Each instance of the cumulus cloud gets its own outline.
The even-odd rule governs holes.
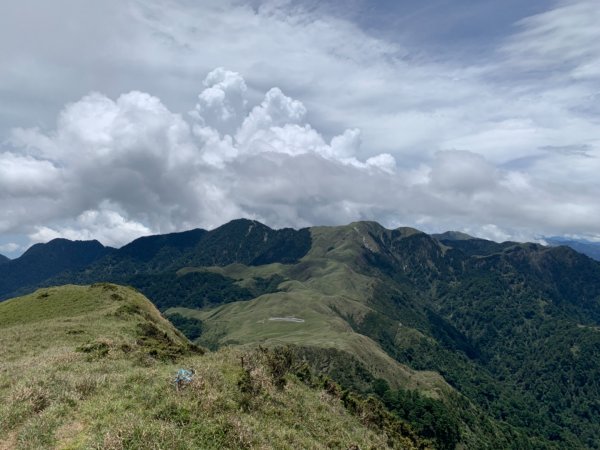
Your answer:
[[[65,107],[57,119],[56,130],[45,133],[35,128],[14,130],[9,150],[0,154],[3,188],[2,207],[11,212],[9,221],[0,222],[3,232],[27,233],[31,242],[42,242],[59,236],[75,239],[98,239],[108,245],[119,246],[138,236],[202,226],[210,228],[237,217],[251,217],[275,226],[300,226],[343,223],[359,219],[378,219],[389,225],[412,224],[431,231],[452,227],[493,239],[533,239],[543,233],[569,228],[578,232],[594,229],[600,210],[594,200],[600,193],[596,182],[582,187],[576,180],[565,186],[560,175],[566,160],[579,180],[590,180],[597,173],[598,149],[588,144],[585,152],[551,151],[524,164],[500,166],[477,152],[462,150],[441,150],[416,167],[399,166],[393,156],[384,152],[361,159],[361,132],[355,128],[346,130],[328,140],[308,122],[306,106],[274,87],[252,108],[242,75],[220,68],[210,73],[198,98],[206,100],[187,116],[170,111],[159,98],[135,90],[114,100],[95,92]],[[237,88],[224,87],[213,97],[216,83]],[[545,177],[556,172],[556,180]]]
[[[199,96],[200,102],[188,119],[171,111],[156,97],[136,91],[121,95],[115,100],[98,93],[92,93],[65,107],[58,117],[56,129],[48,133],[35,129],[15,129],[11,139],[12,151],[0,153],[0,170],[8,174],[2,180],[7,198],[12,200],[19,195],[33,197],[57,193],[54,201],[38,209],[38,216],[32,221],[25,210],[13,210],[13,221],[3,225],[5,233],[27,230],[32,241],[38,242],[61,236],[73,239],[97,238],[110,245],[120,245],[139,235],[197,226],[211,227],[240,216],[254,217],[283,225],[312,223],[319,215],[308,210],[316,197],[333,218],[339,202],[347,202],[346,191],[329,183],[319,184],[330,173],[339,172],[336,182],[363,178],[366,184],[379,185],[378,178],[389,177],[394,172],[395,162],[393,156],[382,154],[361,162],[356,156],[361,142],[358,130],[348,130],[328,141],[306,121],[306,107],[299,101],[288,97],[278,88],[270,89],[258,105],[246,110],[245,82],[239,74],[220,68],[209,73]]]
[[[21,155],[10,152],[0,153],[0,198],[19,198],[37,196],[53,196],[60,190],[61,180],[60,170],[50,161],[40,160],[28,155]]]
[[[247,102],[246,97],[247,87],[244,80],[240,74],[219,67],[208,74],[203,83],[206,87],[198,97],[198,102],[194,111],[190,114],[196,118],[205,126],[214,128],[222,134],[233,135],[241,123],[245,116],[245,110]]]
[[[114,209],[120,209],[114,205],[103,203],[98,210],[89,210],[82,213],[69,225],[62,225],[55,228],[44,226],[36,226],[34,232],[29,235],[32,242],[47,242],[55,238],[61,237],[73,240],[91,240],[96,239],[102,242],[106,245],[115,246],[119,246],[138,237],[151,234],[151,230],[142,224],[137,222],[128,220]]]

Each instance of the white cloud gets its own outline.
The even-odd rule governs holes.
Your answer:
[[[485,160],[481,155],[465,151],[446,151],[438,153],[433,161],[429,176],[431,185],[436,189],[441,191],[468,194],[480,194],[486,191],[494,188],[497,184],[497,171],[492,164]]]
[[[10,242],[12,243],[1,244],[0,247],[0,252],[5,253],[12,253],[17,251],[21,249],[21,247],[19,244]]]
[[[355,178],[359,172],[375,186],[379,177],[389,176],[395,165],[391,155],[375,155],[364,163],[355,158],[360,146],[360,132],[351,129],[328,142],[305,121],[306,109],[302,103],[285,95],[277,87],[269,90],[260,104],[244,113],[245,89],[222,89],[218,105],[232,105],[231,95],[239,107],[235,112],[239,124],[233,136],[223,133],[221,118],[234,117],[221,114],[217,108],[196,107],[190,121],[171,111],[156,97],[135,91],[119,96],[116,101],[96,92],[66,106],[59,116],[56,130],[46,134],[38,129],[19,129],[14,131],[11,141],[14,153],[4,153],[2,161],[12,176],[5,179],[10,202],[24,185],[30,190],[24,193],[33,195],[47,183],[55,187],[60,196],[52,203],[38,206],[37,217],[32,221],[27,209],[13,210],[13,221],[3,227],[9,232],[28,230],[31,241],[38,242],[61,236],[73,239],[97,238],[110,245],[121,245],[138,235],[201,226],[211,227],[240,216],[267,218],[274,222],[290,225],[296,220],[307,224],[317,217],[309,211],[311,199],[319,196],[324,206],[347,201],[345,189],[330,199],[325,186],[309,187],[321,176],[336,170],[343,174],[338,181],[345,182],[344,177]],[[214,86],[210,80],[231,80],[238,86],[246,86],[239,74],[219,69],[208,75],[207,87],[198,98],[207,99]],[[291,176],[291,172],[303,169],[298,157],[311,154],[310,170]],[[264,201],[270,196],[283,196],[280,201],[270,205]],[[286,203],[289,216],[279,216],[278,208]],[[295,197],[302,204],[298,209],[288,200]],[[16,158],[20,172],[14,170]]]
[[[111,231],[103,238],[117,245],[137,232],[164,232],[200,226],[211,227],[244,215],[275,225],[296,226],[374,218],[390,224],[414,224],[435,232],[449,228],[479,230],[487,236],[534,236],[545,234],[599,235],[600,141],[598,134],[598,10],[595,0],[561,1],[554,9],[519,22],[517,32],[476,64],[424,54],[418,49],[375,38],[346,20],[316,14],[295,2],[272,2],[255,9],[241,2],[152,0],[146,2],[109,0],[87,12],[80,1],[59,0],[50,7],[44,1],[25,0],[25,6],[1,5],[0,16],[0,54],[8,69],[0,74],[0,123],[28,124],[14,130],[0,153],[0,232],[29,234],[36,239],[53,234],[91,236],[105,227]],[[47,34],[47,39],[34,39],[16,25],[16,14],[24,13]],[[57,104],[67,104],[52,127]],[[82,219],[89,212],[99,215],[95,222]],[[20,41],[19,51],[7,43]],[[76,30],[60,25],[72,21]]]
[[[262,103],[254,108],[245,120],[242,128],[241,135],[252,134],[252,132],[259,129],[290,124],[298,124],[302,122],[306,114],[306,109],[300,101],[292,99],[284,95],[279,88],[272,88],[266,94]]]
[[[204,125],[215,129],[223,135],[227,134],[233,136],[246,114],[245,110],[247,102],[246,97],[247,87],[244,80],[240,74],[219,67],[208,74],[204,81],[206,88],[198,97],[198,102],[192,115],[199,120]]]
[[[19,198],[36,196],[45,197],[51,197],[57,195],[61,188],[62,181],[59,169],[53,165],[51,161],[39,160],[29,155],[21,155],[10,152],[2,152],[0,155],[0,198]]]
[[[572,80],[598,80],[600,76],[600,49],[597,44],[600,40],[600,28],[597,24],[600,20],[600,9],[596,0],[563,0],[553,9],[524,19],[519,22],[521,30],[509,39],[502,49],[510,57],[513,64],[527,70],[543,70],[537,76],[567,77]]]
[[[151,234],[151,230],[142,224],[128,220],[115,210],[111,209],[111,205],[100,205],[100,210],[88,210],[83,212],[74,220],[72,225],[61,226],[54,228],[43,226],[37,226],[35,232],[29,235],[31,242],[47,242],[55,238],[61,237],[73,240],[91,240],[96,239],[102,242],[106,245],[115,246],[119,246],[138,237]]]

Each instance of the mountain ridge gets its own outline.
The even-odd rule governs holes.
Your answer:
[[[381,448],[430,449],[429,440],[384,410],[383,406],[348,393],[342,399],[340,387],[325,379],[320,380],[287,359],[290,354],[285,348],[271,351],[226,349],[215,353],[208,353],[192,344],[162,316],[149,301],[133,289],[105,283],[90,286],[65,286],[39,290],[28,296],[12,299],[0,304],[0,358],[3,362],[0,381],[0,448],[20,449],[31,448],[174,448],[183,449],[206,448]],[[181,367],[192,369],[187,380],[177,384],[173,381]]]
[[[549,245],[554,246],[559,246],[561,245],[570,247],[577,251],[586,255],[600,262],[600,242],[594,242],[586,240],[578,239],[574,239],[562,237],[545,237],[544,239]]]
[[[199,244],[204,234],[219,231],[229,234],[232,228],[257,226],[271,232],[292,230],[297,231],[313,228],[319,228],[320,226],[298,229],[289,228],[273,229],[255,220],[242,218],[232,220],[210,231],[199,228],[163,234],[158,234],[139,237],[128,243],[118,248],[114,248],[102,245],[99,241],[95,240],[82,241],[57,238],[45,243],[37,243],[28,248],[21,256],[13,259],[0,255],[0,262],[16,261],[24,257],[37,256],[42,255],[47,247],[61,243],[88,243],[101,246],[109,252],[117,252],[123,256],[127,255],[143,259],[148,259],[156,254],[162,247],[185,248],[190,248]],[[520,244],[513,241],[506,241],[501,243],[476,237],[457,231],[447,231],[443,233],[433,233],[428,235],[442,242],[451,242],[470,241],[485,242],[497,251],[512,245]],[[349,227],[361,224],[378,227],[383,230],[400,232],[406,234],[422,233],[427,234],[420,230],[410,227],[400,227],[393,229],[388,229],[374,221],[358,221],[345,225]],[[560,238],[547,238],[553,243],[565,242],[572,243],[593,243]],[[326,226],[333,228],[344,227],[344,225],[338,226]]]
[[[265,271],[276,272],[289,281],[280,285],[281,293],[275,292],[248,302],[235,302],[198,311],[174,308],[178,313],[199,319],[205,325],[205,333],[199,342],[218,346],[245,343],[298,341],[320,346],[316,337],[322,336],[330,345],[339,338],[341,350],[350,340],[348,336],[332,333],[339,327],[326,318],[337,316],[355,332],[368,338],[396,360],[410,367],[438,372],[454,387],[481,405],[488,404],[489,412],[508,419],[520,428],[526,423],[538,423],[542,434],[574,448],[581,447],[580,437],[563,427],[558,435],[551,431],[554,423],[562,423],[578,413],[572,409],[555,418],[527,409],[518,397],[543,404],[545,400],[528,390],[527,385],[543,386],[538,382],[552,372],[571,377],[577,363],[569,359],[571,354],[561,343],[560,357],[549,358],[553,349],[545,347],[544,340],[564,336],[586,349],[586,357],[597,360],[594,348],[582,343],[591,336],[579,326],[595,327],[598,322],[600,287],[600,264],[566,247],[546,247],[536,244],[471,242],[469,247],[439,241],[424,233],[388,230],[377,224],[366,222],[340,227],[311,227],[313,247],[296,265],[251,268],[232,266],[208,269],[238,279],[249,279]],[[546,372],[528,370],[536,376],[521,371],[523,362],[505,349],[515,347],[515,338],[538,345],[536,352],[517,342],[518,352],[526,352],[528,360],[536,361]],[[269,317],[303,318],[303,325],[267,325]],[[560,387],[563,396],[574,396],[576,403],[587,401],[576,389]],[[518,395],[512,394],[502,378],[511,380],[510,373],[519,373],[520,380],[515,379]],[[588,430],[585,435],[593,448],[598,446],[589,427],[595,426],[582,416]],[[547,385],[559,387],[559,381],[551,376]],[[330,309],[319,323],[319,312],[325,307]],[[316,332],[319,327],[330,330],[327,334]],[[501,364],[495,360],[501,356],[506,360]],[[554,360],[552,371],[546,362]],[[540,333],[535,329],[546,322]],[[591,389],[589,382],[584,382],[585,389]]]
[[[73,241],[60,238],[52,240],[45,244],[33,244],[21,257],[8,261],[1,265],[0,274],[0,298],[6,298],[7,294],[17,294],[19,289],[25,287],[30,287],[30,291],[45,280],[69,270],[81,270],[115,250],[104,246],[98,240],[82,241]]]
[[[595,346],[600,338],[593,333],[600,325],[600,263],[567,247],[548,247],[531,243],[498,243],[452,234],[435,237],[406,226],[390,230],[375,222],[356,222],[343,226],[274,230],[253,220],[237,220],[211,231],[198,230],[164,236],[140,238],[120,253],[114,249],[82,269],[71,269],[42,282],[50,284],[114,282],[135,286],[201,345],[214,349],[230,346],[259,346],[300,345],[314,354],[351,355],[357,364],[342,371],[338,355],[320,367],[341,382],[369,390],[376,379],[381,381],[380,398],[402,417],[410,415],[394,398],[407,398],[413,392],[438,400],[444,411],[455,410],[461,442],[469,448],[486,448],[498,436],[519,443],[516,448],[600,448],[600,419],[587,399],[600,398],[600,393],[593,383],[600,358]],[[322,358],[318,355],[312,364],[322,365]],[[546,388],[554,392],[551,398],[544,394]]]
[[[19,258],[7,262],[0,271],[0,300],[29,292],[37,287],[68,283],[75,280],[79,283],[92,283],[100,280],[105,281],[123,282],[126,277],[142,272],[175,271],[185,266],[229,264],[236,261],[251,264],[267,264],[273,262],[294,262],[306,252],[311,244],[308,229],[295,230],[288,228],[274,230],[258,222],[246,219],[237,219],[210,231],[199,229],[167,234],[141,237],[118,249],[103,246],[97,241],[71,241],[64,239],[56,239],[44,244],[35,244]],[[63,264],[54,263],[57,248],[61,250],[71,249],[71,253],[65,253]],[[79,251],[88,249],[84,259]]]

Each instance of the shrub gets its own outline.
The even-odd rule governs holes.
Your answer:
[[[108,355],[110,348],[109,344],[104,341],[95,341],[90,343],[82,345],[76,348],[77,352],[87,353],[87,360],[90,361],[100,359]]]

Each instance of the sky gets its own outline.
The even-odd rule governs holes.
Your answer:
[[[0,5],[0,253],[14,258],[34,243],[56,238],[93,239],[117,247],[143,235],[202,228],[211,229],[237,217],[253,218],[276,228],[345,224],[357,220],[375,220],[387,227],[412,226],[427,232],[455,230],[494,240],[537,240],[556,235],[600,240],[600,12],[598,0],[539,0],[534,2],[478,0],[317,1],[259,0],[21,0]]]

